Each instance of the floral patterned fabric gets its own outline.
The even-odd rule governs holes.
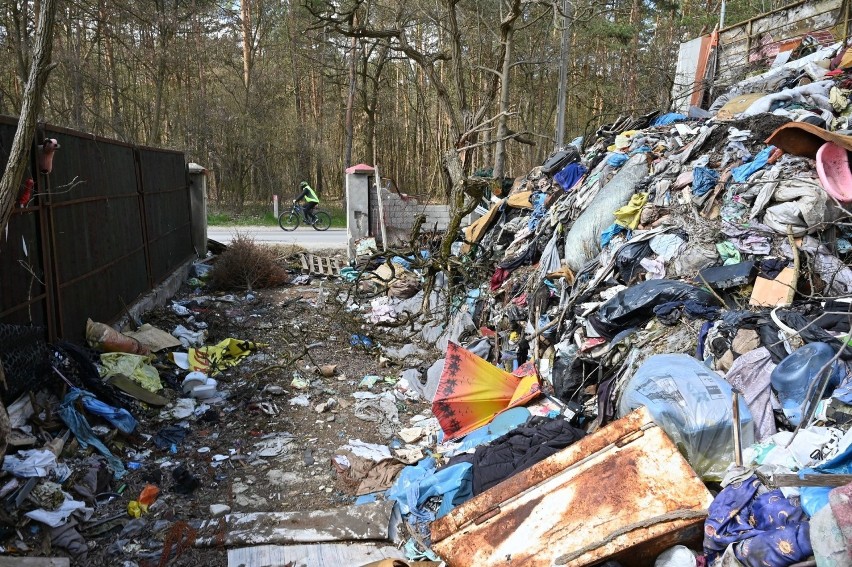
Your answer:
[[[753,475],[746,480],[730,484],[721,491],[711,504],[705,526],[704,549],[709,562],[717,559],[730,544],[735,544],[733,549],[737,559],[748,567],[784,567],[804,560],[812,555],[809,533],[809,523],[806,515],[799,505],[793,503],[778,490],[766,491],[758,478]]]

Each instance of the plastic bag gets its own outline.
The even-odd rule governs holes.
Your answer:
[[[703,481],[721,481],[728,466],[733,460],[733,436],[732,391],[730,385],[696,359],[684,354],[662,354],[649,357],[627,383],[619,401],[619,418],[642,406],[646,406],[656,422],[670,437]],[[754,428],[751,414],[741,396],[739,403],[743,447],[754,444]]]
[[[620,292],[601,306],[596,314],[588,318],[596,331],[607,338],[611,338],[619,332],[628,328],[643,325],[654,316],[654,307],[667,303],[693,301],[706,306],[716,305],[716,300],[710,293],[689,284],[666,279],[657,279],[638,283]]]

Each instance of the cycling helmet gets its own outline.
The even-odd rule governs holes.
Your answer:
[[[302,181],[299,186],[301,190],[308,186],[308,183],[306,181]]]

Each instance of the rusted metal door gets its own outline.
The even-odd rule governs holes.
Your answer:
[[[652,564],[657,554],[677,543],[700,543],[704,519],[712,497],[666,434],[654,424],[646,409],[642,408],[481,494],[432,525],[432,547],[451,567],[511,565],[515,566],[590,565],[613,558],[627,566]]]

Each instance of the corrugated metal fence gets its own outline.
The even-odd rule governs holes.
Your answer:
[[[56,138],[61,146],[54,157],[52,174],[35,176],[34,197],[27,207],[16,208],[5,234],[0,234],[0,323],[45,326],[47,338],[80,339],[84,334],[86,318],[109,323],[123,315],[125,307],[156,286],[195,254],[192,244],[189,186],[183,152],[138,147],[80,132],[44,125],[37,138]],[[16,119],[0,116],[0,166],[5,167],[17,123]]]

